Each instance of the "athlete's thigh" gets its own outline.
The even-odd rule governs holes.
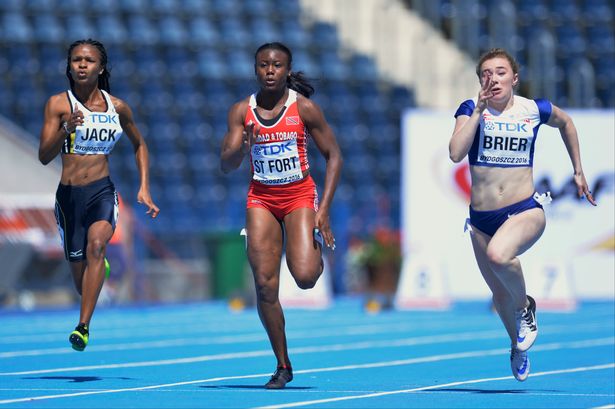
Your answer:
[[[546,223],[544,212],[541,208],[533,208],[512,216],[500,227],[492,238],[489,244],[490,249],[507,258],[511,259],[523,253],[531,247],[540,237],[544,231]]]
[[[247,251],[250,264],[255,275],[265,274],[266,275],[274,275],[279,274],[279,268],[283,246],[283,236],[281,224],[268,210],[261,208],[248,208],[247,211],[246,223],[247,239],[248,246]]]
[[[473,249],[480,272],[491,291],[495,294],[502,294],[507,291],[505,287],[498,277],[494,272],[491,267],[486,253],[491,237],[475,228],[471,234]]]
[[[305,266],[311,271],[317,271],[320,264],[321,256],[321,251],[313,236],[313,232],[315,227],[315,211],[310,208],[299,208],[294,210],[284,218],[287,236],[286,241],[286,251],[287,263],[293,272],[293,266]]]
[[[89,226],[87,235],[88,239],[88,244],[96,242],[101,242],[106,245],[112,237],[114,231],[112,226],[109,222],[104,220],[100,220],[95,222]]]

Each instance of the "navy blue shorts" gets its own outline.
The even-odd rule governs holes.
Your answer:
[[[108,221],[114,230],[119,214],[119,210],[117,194],[114,185],[108,176],[83,186],[76,186],[59,184],[56,194],[55,215],[66,259],[71,262],[86,260],[87,233],[90,226],[97,221]]]
[[[470,222],[472,226],[489,235],[493,236],[502,224],[511,216],[535,208],[543,209],[543,206],[535,200],[533,196],[530,197],[517,203],[499,209],[487,211],[479,211],[473,210],[471,205],[469,209],[470,217]]]

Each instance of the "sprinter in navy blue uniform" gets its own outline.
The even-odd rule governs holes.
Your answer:
[[[478,97],[462,103],[455,114],[456,123],[449,147],[450,157],[456,163],[468,156],[472,181],[470,215],[467,225],[471,232],[472,242],[478,266],[493,295],[493,303],[511,339],[511,368],[516,380],[524,381],[529,374],[530,364],[527,352],[534,342],[538,332],[535,300],[526,294],[524,276],[517,256],[528,250],[542,235],[546,223],[542,204],[550,200],[550,194],[535,192],[532,172],[534,149],[540,125],[545,124],[559,129],[572,163],[575,183],[580,197],[585,196],[592,205],[596,204],[589,190],[581,163],[577,131],[569,115],[545,99],[529,99],[513,94],[519,80],[518,65],[511,55],[502,49],[492,49],[480,58],[476,70],[481,86]]]
[[[81,297],[80,322],[68,338],[74,350],[84,351],[89,339],[89,324],[103,284],[105,275],[105,248],[113,234],[118,217],[118,200],[116,190],[109,176],[108,155],[121,137],[125,134],[133,145],[141,182],[136,201],[147,206],[147,213],[154,217],[158,216],[159,210],[152,200],[149,190],[149,169],[148,149],[134,121],[131,109],[125,102],[109,94],[109,76],[106,50],[100,42],[90,39],[75,41],[68,49],[66,74],[70,83],[70,89],[50,97],[45,108],[44,121],[40,136],[39,159],[45,166],[60,153],[62,158],[62,175],[56,194],[55,213],[65,255],[70,264],[75,286]]]

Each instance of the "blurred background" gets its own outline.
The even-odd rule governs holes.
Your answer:
[[[253,69],[254,52],[263,42],[282,41],[293,51],[293,69],[305,72],[317,90],[313,98],[322,108],[337,137],[346,161],[330,214],[337,245],[336,251],[327,253],[328,273],[324,278],[333,296],[395,292],[402,262],[412,255],[403,246],[402,209],[422,197],[402,195],[402,116],[408,109],[445,113],[448,130],[441,135],[421,135],[447,145],[454,122],[452,116],[459,103],[478,94],[478,82],[474,71],[476,58],[491,47],[505,47],[521,63],[519,94],[532,98],[543,97],[564,108],[607,111],[612,117],[615,104],[615,1],[609,0],[74,0],[2,0],[0,8],[0,306],[25,308],[76,303],[77,299],[60,243],[53,213],[54,195],[59,179],[59,159],[44,168],[36,158],[46,98],[69,87],[65,73],[68,44],[78,39],[93,38],[105,44],[109,59],[111,93],[129,103],[150,150],[151,193],[162,213],[152,221],[135,202],[139,181],[130,142],[119,142],[110,156],[111,176],[123,200],[119,230],[107,251],[113,272],[102,293],[100,303],[177,302],[248,296],[252,286],[240,230],[244,226],[246,193],[250,175],[247,163],[227,176],[219,172],[219,153],[230,105],[257,90]],[[325,163],[311,144],[311,174],[322,189]],[[613,199],[613,163],[608,163],[604,194]],[[606,251],[613,258],[612,233],[607,237]],[[605,226],[613,232],[612,217]],[[466,269],[477,275],[473,264]]]

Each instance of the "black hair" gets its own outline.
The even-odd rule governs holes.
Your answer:
[[[101,60],[101,65],[103,68],[103,72],[98,77],[98,88],[106,91],[110,93],[110,88],[109,81],[110,73],[107,67],[107,54],[104,45],[98,41],[90,38],[75,41],[68,48],[67,62],[66,75],[70,81],[71,91],[74,87],[74,80],[70,72],[71,55],[74,48],[81,45],[87,44],[96,47],[99,52]]]
[[[287,78],[287,87],[294,90],[308,98],[316,91],[302,71],[292,71],[292,69]],[[289,70],[292,66],[292,54],[289,48],[281,42],[273,42],[269,43],[266,43],[260,46],[256,51],[254,55],[255,61],[255,67],[256,65],[256,58],[259,53],[264,50],[276,50],[281,51],[288,56],[288,60]]]

